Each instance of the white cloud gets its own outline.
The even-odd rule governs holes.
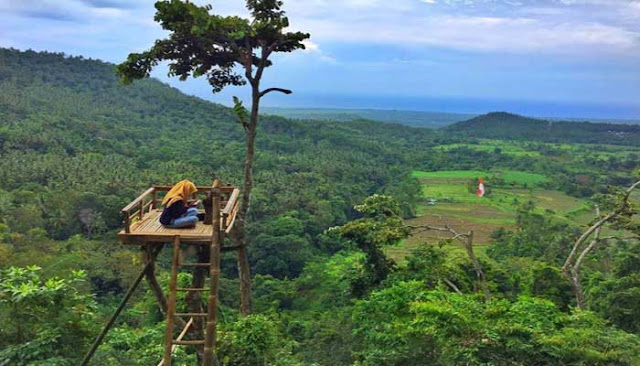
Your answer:
[[[356,43],[360,45],[379,44],[407,47],[412,49],[434,47],[476,52],[568,54],[577,55],[639,55],[636,49],[640,49],[640,27],[637,20],[640,16],[640,0],[543,0],[532,2],[509,0],[285,0],[284,8],[288,13],[293,29],[311,32],[312,40],[307,46],[307,53],[327,62],[337,62],[334,56],[327,54],[318,44]],[[0,26],[0,32],[15,40],[26,37],[34,39],[35,34],[59,34],[84,36],[89,34],[112,40],[113,36],[136,35],[127,41],[135,48],[150,44],[154,37],[162,36],[162,32],[153,20],[153,0],[128,1],[120,0],[0,0],[0,9],[3,13],[32,18],[45,18],[55,22],[59,20],[74,20],[67,25],[31,28],[25,25],[18,29]],[[215,13],[246,15],[244,0],[194,0],[199,4],[212,3]],[[143,32],[147,37],[137,37]]]
[[[130,12],[126,9],[121,7],[119,3],[113,2],[114,3],[97,1],[94,3],[78,0],[23,0],[19,1],[7,0],[0,0],[0,10],[4,12],[18,14],[26,17],[63,20],[73,20],[80,21],[88,18],[99,17],[124,17]]]
[[[399,0],[390,2],[355,0],[297,0],[284,4],[296,29],[309,31],[316,42],[382,44],[415,47],[433,46],[468,51],[521,53],[535,52],[565,54],[636,54],[635,49],[640,47],[640,29],[635,21],[624,22],[621,14],[628,14],[636,8],[640,15],[640,1],[596,0],[550,0],[533,3],[510,0],[415,0],[411,1]],[[599,7],[601,11],[593,12],[593,6]],[[424,3],[432,5],[427,8]]]
[[[588,49],[597,49],[601,52],[619,52],[631,50],[638,45],[640,34],[612,26],[595,23],[590,24],[560,23],[553,23],[531,18],[511,18],[439,15],[438,16],[409,19],[401,24],[384,23],[383,19],[374,23],[363,21],[347,23],[309,20],[307,24],[315,39],[334,42],[354,42],[392,44],[414,47],[434,46],[466,50],[490,52],[508,52],[523,53],[535,51],[539,52],[564,53]]]
[[[310,40],[306,40],[302,42],[305,46],[305,50],[302,52],[304,53],[318,56],[319,59],[324,62],[333,64],[337,64],[339,62],[335,58],[327,54],[320,49],[319,45],[314,42]]]

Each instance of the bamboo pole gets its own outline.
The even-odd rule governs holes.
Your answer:
[[[157,204],[157,192],[155,187],[151,193],[151,198],[152,202],[151,209],[156,209],[158,205]]]
[[[167,310],[167,315],[165,339],[165,352],[163,360],[165,366],[171,366],[171,361],[173,337],[173,327],[176,302],[176,298],[178,274],[180,243],[180,236],[176,235],[174,239],[173,246],[172,269],[172,274],[170,283],[168,307]]]
[[[94,342],[82,361],[80,366],[87,366],[91,359],[117,318],[140,283],[145,274],[154,261],[162,247],[153,253],[149,261],[128,290],[118,307]]]
[[[212,227],[213,231],[212,238],[212,243],[210,247],[210,287],[207,312],[207,323],[206,327],[203,366],[214,366],[219,364],[215,353],[216,335],[217,312],[218,292],[218,285],[220,270],[220,257],[222,240],[221,225],[221,210],[220,206],[221,202],[220,182],[216,179],[213,184],[212,196],[213,206],[213,216]]]

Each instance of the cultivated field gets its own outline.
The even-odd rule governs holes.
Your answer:
[[[558,191],[544,189],[539,186],[548,179],[543,175],[511,170],[480,171],[466,170],[464,171],[446,171],[430,172],[416,171],[412,173],[422,184],[423,198],[418,207],[418,217],[407,221],[412,225],[448,226],[460,232],[474,231],[474,242],[480,252],[491,242],[491,233],[502,227],[512,229],[515,225],[517,206],[530,201],[535,204],[535,211],[577,223],[580,218],[592,217],[593,208],[585,201],[567,195]],[[427,231],[416,235],[402,242],[399,246],[388,249],[388,254],[395,259],[401,259],[420,243],[424,242],[435,243],[450,236],[446,233],[431,231]],[[484,197],[478,197],[475,193],[477,178],[484,178],[488,194]],[[497,181],[500,185],[496,187]]]

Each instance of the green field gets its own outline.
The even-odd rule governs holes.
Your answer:
[[[408,221],[411,225],[449,226],[461,232],[474,231],[475,243],[481,252],[491,240],[491,233],[501,227],[515,228],[517,207],[522,203],[531,202],[535,203],[535,211],[577,224],[588,222],[592,214],[592,207],[587,201],[571,197],[561,192],[542,188],[540,184],[547,181],[547,177],[539,174],[510,170],[496,170],[491,171],[465,170],[441,171],[433,172],[415,171],[411,174],[422,183],[423,200],[418,206],[417,217]],[[397,247],[388,249],[388,254],[395,259],[401,259],[421,242],[436,242],[447,237],[447,234],[428,232],[410,238],[404,241]],[[488,194],[479,198],[475,193],[475,180],[480,177],[484,178]],[[498,186],[493,185],[498,182]]]

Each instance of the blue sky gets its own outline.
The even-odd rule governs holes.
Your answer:
[[[306,51],[278,56],[274,67],[266,75],[264,85],[291,88],[295,93],[289,96],[269,95],[263,104],[272,106],[370,108],[456,111],[479,113],[494,110],[504,110],[541,116],[640,118],[640,0],[284,0],[294,30],[308,31],[313,35]],[[153,20],[153,0],[0,0],[0,46],[27,49],[58,51],[116,62],[124,60],[129,52],[144,50],[165,33]],[[247,96],[244,89],[231,89],[213,96],[204,79],[184,83],[169,79],[161,69],[155,76],[185,91],[214,101],[229,104],[232,95]],[[193,1],[212,4],[216,12],[224,14],[246,14],[243,0]]]

